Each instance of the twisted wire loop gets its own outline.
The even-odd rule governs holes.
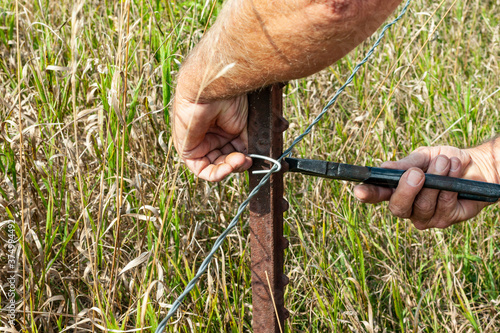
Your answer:
[[[281,165],[280,161],[274,159],[269,157],[257,154],[249,154],[248,156],[252,158],[257,158],[266,160],[273,163],[273,167],[269,170],[256,170],[252,171],[252,174],[265,174],[271,172],[271,173],[275,173],[280,171],[282,166]]]
[[[278,166],[281,167],[281,162],[284,157],[288,157],[292,153],[292,149],[307,135],[311,132],[312,128],[317,124],[336,101],[339,96],[352,81],[359,70],[371,57],[385,35],[386,31],[400,20],[407,11],[410,4],[411,0],[407,0],[399,15],[391,22],[385,25],[376,41],[362,61],[358,63],[345,83],[338,89],[333,97],[327,104],[320,113],[306,129],[303,133],[299,135],[277,160],[272,160],[267,157],[264,158],[274,163],[273,167],[269,170],[260,170],[266,173],[256,187],[251,192],[245,201],[239,207],[236,214],[227,227],[217,239],[209,253],[200,266],[196,274],[187,285],[181,295],[175,300],[165,318],[161,321],[154,333],[162,333],[167,325],[168,321],[176,312],[180,306],[183,300],[190,292],[194,287],[201,276],[206,270],[213,256],[222,244],[226,237],[237,224],[240,217],[252,198],[253,198],[264,184],[269,180],[272,173],[279,171]],[[257,158],[263,158],[260,154]]]

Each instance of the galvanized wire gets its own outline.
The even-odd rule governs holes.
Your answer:
[[[240,205],[236,214],[222,234],[217,239],[207,256],[200,266],[196,274],[188,284],[181,295],[175,300],[165,318],[161,321],[154,333],[162,333],[164,330],[168,321],[175,313],[180,306],[182,301],[190,292],[194,287],[199,279],[206,271],[213,256],[222,244],[226,237],[237,224],[240,217],[252,198],[257,194],[260,189],[270,178],[271,174],[277,171],[278,167],[274,164],[267,174],[263,177],[259,183],[251,192],[245,201]],[[375,50],[381,42],[382,38],[385,36],[385,32],[393,25],[398,22],[407,11],[411,0],[407,0],[399,15],[391,22],[384,26],[377,40],[360,63],[358,63],[347,80],[337,91],[331,100],[327,104],[320,113],[306,129],[303,133],[299,135],[285,151],[277,161],[281,162],[282,159],[290,155],[292,150],[305,136],[309,134],[313,127],[319,122],[345,89],[353,80],[360,67],[366,63],[373,54]]]

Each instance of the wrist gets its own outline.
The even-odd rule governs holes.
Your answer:
[[[215,51],[210,51],[207,45],[214,44],[218,37],[213,35],[219,34],[215,25],[207,33],[194,49],[190,53],[186,60],[182,64],[177,79],[176,94],[181,95],[183,99],[193,103],[206,103],[211,101],[208,87],[213,80],[213,73],[215,68],[221,66],[215,59]]]
[[[209,103],[217,100],[228,99],[257,88],[247,87],[250,81],[247,58],[249,55],[241,50],[242,44],[248,43],[249,34],[242,32],[237,23],[250,26],[250,14],[243,7],[241,1],[227,1],[214,24],[205,34],[183,63],[178,76],[176,90],[182,92],[183,98],[193,103]]]
[[[181,69],[177,78],[177,85],[175,91],[175,99],[179,101],[180,100],[186,101],[190,103],[204,103],[203,96],[199,93],[203,92],[200,90],[201,84],[193,74],[184,66],[189,66],[186,62]]]

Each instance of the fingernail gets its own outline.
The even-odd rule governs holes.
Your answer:
[[[458,170],[458,169],[460,166],[460,161],[457,159],[453,158],[452,160],[451,158],[451,162],[450,171],[454,171]]]
[[[362,186],[360,185],[356,185],[353,190],[355,195],[355,197],[358,201],[363,202],[364,202],[365,198],[364,191],[358,186]]]
[[[423,175],[422,173],[415,170],[412,170],[409,174],[407,178],[407,183],[412,186],[417,186],[421,181],[423,177]]]
[[[435,167],[437,172],[443,172],[447,166],[448,162],[447,158],[440,156],[438,156],[436,162]]]

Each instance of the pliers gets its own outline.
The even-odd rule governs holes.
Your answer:
[[[361,166],[318,160],[303,159],[288,157],[283,160],[289,164],[288,172],[295,172],[318,177],[359,182],[385,187],[396,188],[402,175],[407,170],[400,170]],[[495,202],[499,200],[500,196],[500,185],[498,184],[469,180],[425,173],[425,178],[424,187],[433,189],[456,192],[458,193],[458,199],[463,199],[488,202]]]

